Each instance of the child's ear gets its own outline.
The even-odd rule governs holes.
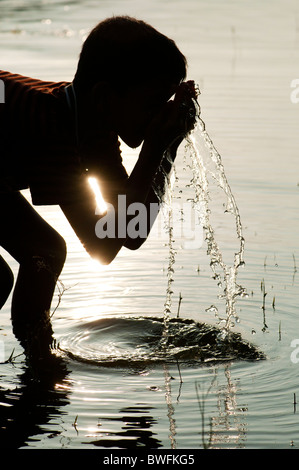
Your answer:
[[[98,112],[100,111],[101,112],[108,113],[111,107],[112,95],[112,89],[109,83],[104,81],[100,81],[95,84],[92,90],[91,97],[94,104]]]

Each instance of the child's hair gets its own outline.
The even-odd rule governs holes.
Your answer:
[[[167,78],[173,83],[178,83],[186,77],[187,60],[177,47],[174,41],[159,32],[144,21],[126,16],[110,17],[99,23],[91,32],[83,44],[74,80],[75,86],[82,88],[86,87],[90,88],[99,81],[104,81],[116,85],[121,92],[139,81],[143,83],[154,78]]]

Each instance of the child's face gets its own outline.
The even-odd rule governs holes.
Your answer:
[[[153,118],[176,91],[177,85],[162,81],[157,80],[131,89],[122,95],[114,94],[112,107],[113,111],[110,121],[113,129],[128,146],[135,148],[141,144],[145,136],[147,128]]]

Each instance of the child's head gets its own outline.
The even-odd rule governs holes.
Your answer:
[[[125,91],[132,86],[160,78],[169,81],[169,83],[178,84],[186,77],[186,60],[173,41],[143,21],[123,16],[109,18],[99,23],[90,33],[83,45],[74,80],[75,86],[82,91],[90,90],[97,82],[106,82],[118,88],[119,92]]]

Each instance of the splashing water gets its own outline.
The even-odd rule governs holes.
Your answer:
[[[174,281],[174,268],[176,253],[174,245],[175,242],[173,234],[174,229],[173,220],[173,210],[172,206],[173,196],[173,188],[176,178],[175,171],[169,175],[165,175],[166,189],[162,199],[159,195],[160,203],[163,202],[162,207],[164,213],[165,229],[168,236],[168,250],[169,254],[168,258],[167,277],[166,299],[165,299],[163,316],[164,322],[164,329],[161,344],[162,348],[167,348],[169,334],[169,323],[171,315],[172,297],[173,292],[172,288],[172,284]],[[170,158],[167,153],[163,157],[167,159]]]
[[[237,284],[237,276],[239,267],[244,265],[244,243],[245,243],[239,211],[233,194],[226,177],[224,167],[220,155],[216,149],[205,128],[205,124],[202,119],[198,119],[198,129],[201,137],[208,152],[209,158],[215,169],[210,169],[208,165],[204,163],[204,152],[199,152],[195,133],[187,138],[187,148],[190,152],[191,156],[193,173],[193,179],[192,183],[195,191],[194,205],[199,212],[199,216],[201,220],[205,234],[205,238],[207,245],[207,252],[210,257],[210,265],[213,272],[213,276],[223,290],[219,297],[225,300],[226,306],[226,318],[222,319],[219,317],[217,308],[213,305],[207,310],[215,313],[219,318],[223,333],[227,334],[233,324],[233,318],[238,320],[235,307],[236,298],[247,296],[245,288]],[[239,242],[239,249],[234,255],[231,267],[224,262],[222,253],[220,249],[215,236],[215,232],[210,220],[210,214],[209,201],[210,197],[208,173],[210,173],[226,196],[225,212],[232,214],[235,220],[236,235]]]
[[[239,211],[233,194],[227,179],[221,157],[208,134],[205,125],[198,112],[196,129],[186,139],[185,158],[189,157],[191,161],[192,177],[190,185],[194,192],[192,203],[204,230],[207,247],[207,253],[210,258],[210,265],[213,275],[220,289],[219,298],[225,301],[225,316],[221,315],[214,304],[205,310],[214,314],[217,318],[221,333],[221,337],[225,338],[233,326],[235,321],[239,321],[236,311],[236,298],[247,296],[246,289],[237,284],[237,276],[239,267],[244,265],[244,241],[242,226]],[[211,221],[211,211],[210,207],[211,191],[209,175],[212,177],[225,196],[224,212],[232,215],[235,222],[235,229],[239,247],[234,254],[232,265],[227,264],[224,260],[222,252],[217,242],[213,225]],[[173,194],[173,180],[168,182],[163,200],[165,208],[166,228],[168,235],[169,260],[167,272],[167,281],[166,298],[164,306],[164,333],[162,343],[167,345],[168,326],[171,313],[172,293],[172,284],[174,280],[174,267],[176,251],[174,247],[172,202]],[[202,145],[202,151],[199,150]]]
[[[220,289],[219,299],[225,302],[225,315],[219,312],[216,306],[212,305],[205,310],[216,315],[218,324],[214,326],[185,319],[171,317],[173,286],[175,275],[174,267],[177,253],[175,243],[175,214],[173,204],[175,185],[183,192],[180,186],[181,181],[174,168],[170,174],[164,171],[165,163],[167,168],[171,162],[171,156],[166,151],[153,186],[161,206],[167,235],[168,256],[166,296],[162,318],[139,317],[135,318],[109,318],[87,323],[84,328],[81,322],[78,326],[78,331],[59,340],[59,353],[65,354],[72,359],[98,365],[134,367],[144,367],[149,363],[168,362],[214,362],[238,359],[258,360],[266,357],[252,345],[243,340],[240,334],[230,331],[237,319],[235,306],[237,297],[247,295],[245,289],[237,284],[238,268],[244,264],[244,240],[238,207],[227,180],[221,158],[205,129],[205,125],[198,112],[197,126],[194,132],[186,138],[185,164],[191,170],[191,177],[186,187],[191,193],[192,211],[203,228],[212,274]],[[228,214],[232,215],[233,229],[225,233],[237,237],[238,250],[234,254],[232,264],[225,262],[212,221],[214,211],[211,207],[216,198],[214,194],[211,182],[224,194],[224,218]],[[165,368],[166,399],[170,423],[171,445],[175,448],[175,424],[171,399],[170,378]],[[226,235],[225,242],[226,256],[228,251],[227,246],[230,241]],[[223,203],[223,197],[217,197],[217,202]]]
[[[166,298],[164,304],[164,310],[163,314],[164,324],[164,329],[161,341],[161,348],[166,350],[168,342],[169,323],[171,315],[172,297],[173,292],[172,288],[172,284],[174,281],[174,268],[176,253],[174,245],[175,239],[174,241],[173,209],[172,205],[173,199],[173,189],[174,183],[177,179],[172,159],[170,154],[167,150],[164,154],[163,158],[152,187],[158,199],[161,209],[162,209],[166,233],[168,237],[168,243],[167,241],[168,251],[167,284],[166,293]],[[173,171],[169,175],[164,169],[164,162],[168,163],[173,167]]]
[[[260,360],[266,358],[255,346],[242,339],[240,334],[231,332],[229,336],[219,341],[219,327],[196,322],[192,320],[176,318],[170,318],[168,324],[167,348],[162,346],[161,341],[164,331],[164,319],[159,317],[130,317],[120,317],[102,318],[89,322],[80,322],[66,335],[60,338],[57,353],[61,355],[65,355],[74,360],[85,363],[110,367],[136,367],[140,370],[150,364],[165,363],[173,364],[184,363],[216,363],[230,361],[238,359],[245,360]],[[165,380],[166,398],[169,415],[172,424],[173,436],[175,433],[175,429],[171,404],[170,385],[170,378],[165,368]]]

